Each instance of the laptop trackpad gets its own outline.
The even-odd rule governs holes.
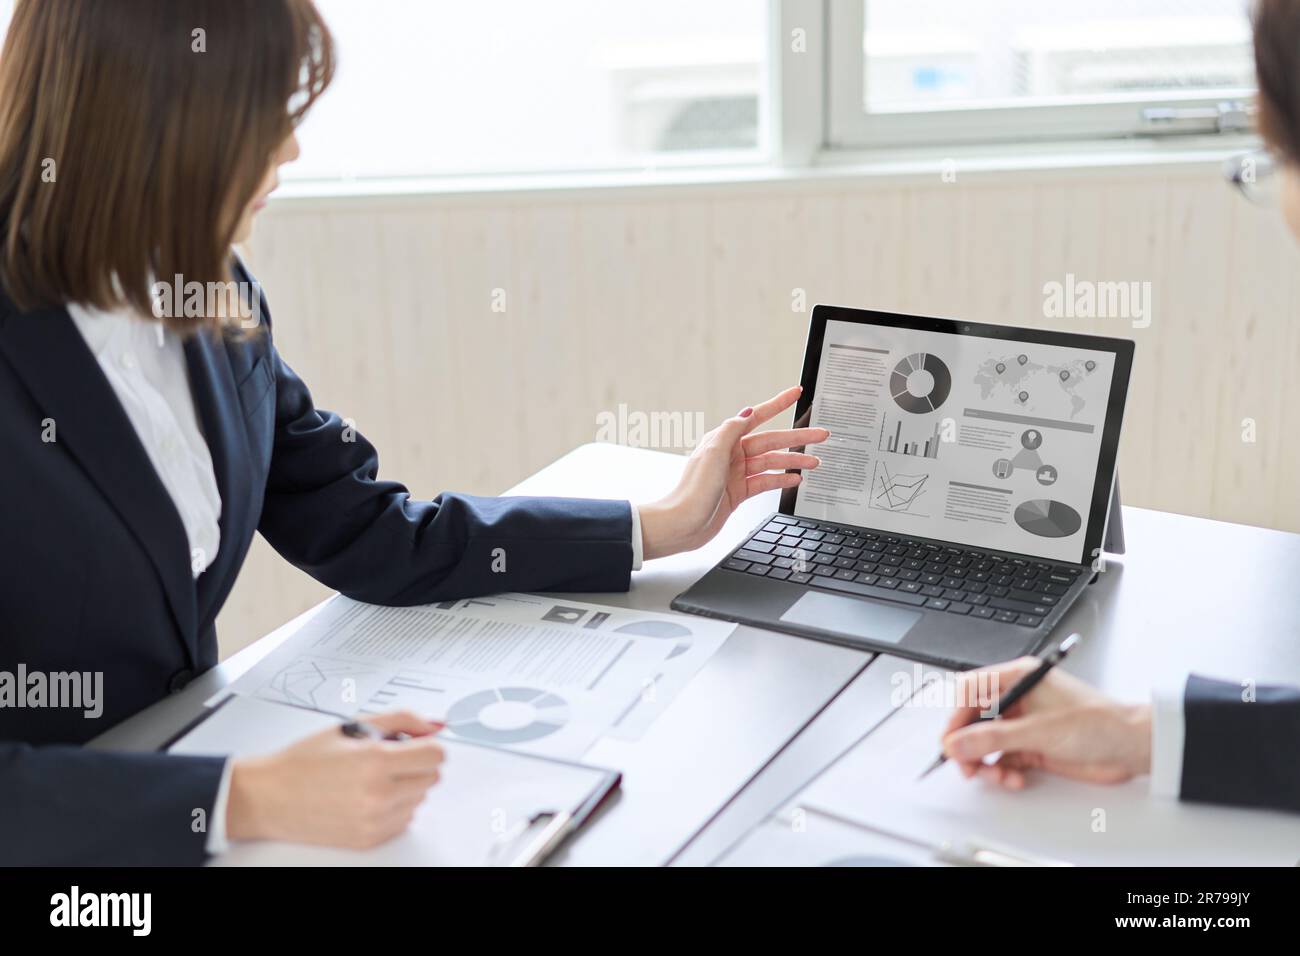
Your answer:
[[[883,642],[898,643],[922,616],[920,612],[884,604],[810,591],[803,596],[779,619],[787,623]]]

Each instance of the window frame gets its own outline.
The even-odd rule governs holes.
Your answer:
[[[865,25],[864,0],[821,0],[825,30],[824,150],[830,151],[973,146],[1013,143],[1055,143],[1126,138],[1154,139],[1172,135],[1227,135],[1243,131],[1240,127],[1223,127],[1215,115],[1222,105],[1244,105],[1254,96],[1254,89],[1226,89],[1162,95],[1140,94],[1097,102],[1081,102],[1071,99],[1017,105],[868,113],[862,99],[866,59],[863,39]],[[1162,121],[1143,116],[1146,110],[1167,110],[1170,118]]]

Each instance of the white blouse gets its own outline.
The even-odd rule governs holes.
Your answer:
[[[192,575],[196,579],[215,560],[220,544],[219,520],[222,505],[209,449],[202,433],[190,389],[181,339],[156,320],[142,318],[128,308],[108,312],[72,303],[67,310],[105,374],[180,517],[187,537]]]

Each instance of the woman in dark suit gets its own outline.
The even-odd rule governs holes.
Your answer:
[[[179,688],[218,660],[214,622],[257,531],[287,559],[331,587],[362,601],[403,606],[505,590],[626,590],[638,561],[697,547],[711,538],[743,499],[762,491],[793,486],[817,458],[787,449],[824,440],[825,430],[753,431],[794,403],[797,388],[741,412],[704,437],[672,494],[653,503],[445,495],[414,501],[402,485],[378,479],[376,450],[332,413],[315,407],[309,390],[276,350],[269,308],[232,250],[276,185],[277,168],[297,156],[294,127],[332,78],[331,35],[309,0],[19,0],[0,61],[0,583],[0,863],[198,863],[233,839],[265,838],[350,846],[371,845],[401,832],[438,774],[442,756],[428,722],[405,712],[378,718],[380,729],[413,735],[409,742],[372,742],[326,732],[256,761],[91,752],[79,744]]]
[[[942,744],[968,777],[977,776],[1014,790],[1025,786],[1027,772],[1041,770],[1091,782],[1118,783],[1149,772],[1154,795],[1195,801],[1300,811],[1300,688],[1288,686],[1255,687],[1249,682],[1213,680],[1193,675],[1167,693],[1157,692],[1151,704],[1125,704],[1114,701],[1057,668],[1001,720],[977,721],[980,707],[961,708],[953,715]],[[1236,165],[1232,179],[1245,190],[1275,192],[1290,231],[1300,239],[1300,3],[1295,0],[1258,0],[1254,9],[1254,43],[1258,82],[1259,125],[1267,150]],[[1027,658],[967,675],[968,690],[988,686],[989,673],[996,673],[1001,687],[1009,687],[1038,662]]]

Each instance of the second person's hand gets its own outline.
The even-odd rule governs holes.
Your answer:
[[[1151,770],[1151,719],[1149,706],[1121,704],[1058,668],[1050,671],[1036,687],[997,719],[979,720],[979,714],[993,703],[977,696],[992,686],[991,698],[1007,691],[1040,664],[1038,658],[1026,657],[961,675],[957,698],[970,704],[956,709],[942,736],[942,748],[968,778],[977,776],[1012,790],[1025,786],[1027,771],[1037,769],[1092,783],[1119,783]],[[997,760],[986,764],[985,759],[999,753]]]

